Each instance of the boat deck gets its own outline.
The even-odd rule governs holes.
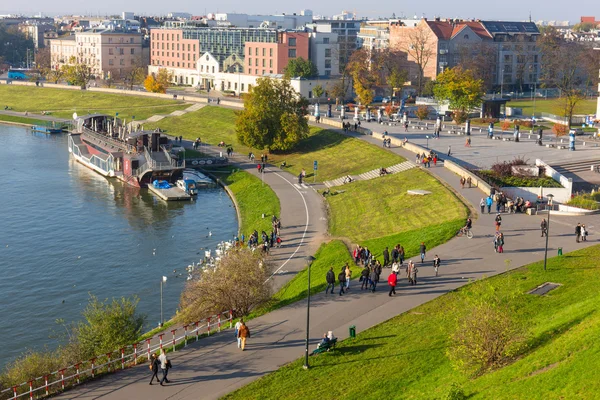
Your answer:
[[[149,184],[148,186],[148,190],[160,198],[166,201],[184,201],[184,200],[188,201],[192,199],[192,197],[186,193],[181,189],[176,187],[172,187],[168,189],[159,189],[154,187],[153,185]]]

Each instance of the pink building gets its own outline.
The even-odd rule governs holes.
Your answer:
[[[244,69],[246,74],[251,75],[282,74],[290,59],[302,57],[305,61],[309,59],[309,34],[304,32],[278,32],[278,38],[277,42],[246,42],[245,45]]]
[[[151,34],[150,65],[162,66],[172,68],[195,69],[195,64],[200,55],[199,40],[182,38],[182,29],[152,29]]]

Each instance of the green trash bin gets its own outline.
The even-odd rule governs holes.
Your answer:
[[[558,250],[558,256],[562,256],[563,255],[563,251],[562,247],[559,247]]]
[[[356,336],[356,327],[353,325],[349,327],[349,334],[350,338],[355,338]]]

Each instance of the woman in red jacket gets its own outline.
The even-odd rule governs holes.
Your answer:
[[[397,274],[394,272],[392,272],[388,277],[388,284],[390,287],[389,295],[391,298],[391,296],[396,294],[395,289],[395,288],[397,284]]]

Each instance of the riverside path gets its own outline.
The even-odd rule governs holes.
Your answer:
[[[503,216],[503,231],[506,237],[505,254],[494,253],[492,243],[494,230],[493,215],[482,214],[473,222],[474,239],[456,238],[428,252],[427,262],[420,270],[418,285],[410,287],[404,279],[398,286],[398,296],[390,299],[384,290],[375,293],[358,291],[356,282],[352,282],[350,292],[344,296],[326,296],[321,293],[311,298],[311,350],[325,331],[332,330],[341,340],[348,336],[348,326],[355,324],[359,332],[468,283],[471,280],[493,275],[543,259],[545,238],[540,237],[539,225],[542,217],[513,214]],[[171,383],[163,387],[147,385],[150,377],[146,366],[115,373],[97,381],[90,382],[58,396],[59,399],[114,399],[133,398],[156,399],[216,399],[302,356],[304,351],[306,303],[301,301],[250,321],[248,325],[252,332],[245,353],[238,350],[232,333],[226,331],[193,344],[171,356],[174,367],[170,372]],[[553,216],[550,229],[549,253],[554,256],[559,246],[566,252],[597,243],[600,237],[594,232],[600,225],[600,216],[578,217]],[[429,171],[461,195],[473,210],[477,210],[482,193],[476,188],[460,190],[458,177],[439,165]],[[585,222],[591,232],[588,243],[576,243],[573,234],[576,222]],[[443,261],[439,277],[434,276],[430,258],[437,253]],[[275,174],[268,178],[269,172],[264,176],[272,185],[286,185],[285,181],[277,183]],[[410,157],[403,149],[393,148],[389,150]],[[363,140],[378,142],[373,137],[363,136]],[[282,221],[286,224],[283,212],[284,199],[282,202]]]

